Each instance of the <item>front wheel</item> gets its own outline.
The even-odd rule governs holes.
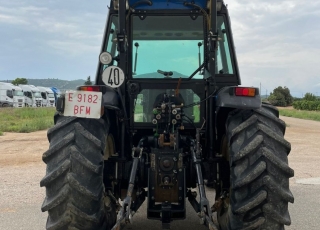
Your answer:
[[[279,116],[277,109],[270,105],[263,104],[260,110],[236,110],[230,114],[226,123],[226,128],[229,148],[230,182],[229,198],[225,199],[221,208],[218,212],[218,219],[222,230],[259,229],[282,230],[285,225],[291,225],[290,216],[288,210],[288,202],[293,203],[294,199],[289,187],[289,178],[294,176],[294,172],[288,165],[288,160],[287,156],[291,149],[291,144],[284,139],[285,128],[286,127],[284,122],[278,118]]]
[[[107,196],[103,182],[103,170],[104,164],[103,155],[106,143],[105,142],[109,126],[104,119],[86,119],[71,117],[55,116],[55,126],[48,131],[48,137],[50,144],[49,150],[43,154],[43,160],[47,165],[46,176],[41,180],[40,185],[46,187],[46,197],[42,206],[42,211],[48,211],[48,216],[46,228],[51,230],[74,229],[89,230],[93,229],[102,230],[110,229],[115,222],[115,206],[109,203],[113,201]]]

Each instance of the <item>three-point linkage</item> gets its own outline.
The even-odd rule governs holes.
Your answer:
[[[133,147],[132,152],[133,161],[129,182],[127,193],[127,195],[123,202],[122,206],[119,212],[117,217],[117,221],[115,225],[112,229],[112,230],[116,230],[120,229],[120,226],[123,221],[125,221],[125,223],[130,223],[132,217],[134,213],[131,208],[132,200],[132,195],[134,188],[134,184],[138,167],[138,164],[142,155],[143,150],[142,146],[141,148],[137,147]]]

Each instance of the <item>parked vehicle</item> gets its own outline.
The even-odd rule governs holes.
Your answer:
[[[21,88],[10,83],[0,82],[0,107],[24,107],[24,103],[25,101],[22,89]]]
[[[43,101],[42,102],[42,106],[45,107],[54,107],[55,105],[55,98],[54,93],[51,89],[47,87],[38,86],[36,87],[40,90]]]
[[[61,93],[61,91],[55,87],[51,87],[49,88],[53,91],[55,100],[55,105],[57,101],[58,96],[59,97]]]
[[[252,230],[257,229],[282,230],[291,223],[287,204],[295,201],[289,187],[289,178],[295,174],[288,164],[288,155],[292,147],[284,137],[286,125],[279,117],[278,109],[261,101],[259,88],[240,86],[240,77],[227,7],[222,0],[169,1],[164,0],[120,0],[110,2],[109,14],[101,49],[100,60],[97,70],[95,84],[91,86],[82,86],[59,97],[54,118],[55,126],[48,130],[49,148],[41,157],[47,165],[46,175],[39,184],[46,187],[46,197],[42,205],[42,211],[48,211],[46,228],[51,230],[74,229],[91,229],[118,230],[126,223],[130,223],[141,206],[146,201],[145,216],[162,224],[162,229],[169,229],[172,221],[186,218],[186,202],[190,203],[201,223],[211,230]],[[216,196],[213,200],[206,196],[206,186],[214,187]],[[213,213],[218,219],[213,222]]]
[[[42,107],[42,100],[41,93],[39,89],[33,85],[19,85],[23,91],[25,99],[25,106],[28,107]]]

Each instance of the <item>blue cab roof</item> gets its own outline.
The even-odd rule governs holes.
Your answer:
[[[181,0],[151,0],[153,4],[150,6],[147,4],[140,4],[135,7],[135,9],[155,10],[160,9],[160,10],[169,9],[192,9],[193,7],[188,6],[184,6],[184,2],[192,2],[189,0],[185,1]],[[194,3],[202,7],[202,8],[206,8],[207,4],[207,0],[193,0]],[[131,6],[135,4],[137,2],[142,1],[140,0],[129,0],[129,5]]]

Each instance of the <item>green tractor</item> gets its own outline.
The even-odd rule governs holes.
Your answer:
[[[165,0],[113,0],[110,4],[109,16],[106,24],[94,86],[81,86],[60,96],[57,102],[57,112],[54,118],[55,126],[48,131],[50,147],[43,155],[43,160],[47,165],[46,175],[39,185],[46,187],[46,196],[41,211],[49,211],[46,228],[51,230],[66,229],[115,230],[130,222],[141,205],[146,202],[147,218],[161,221],[162,229],[170,229],[170,222],[186,218],[186,202],[190,202],[201,223],[213,230],[267,229],[280,230],[291,223],[287,203],[295,201],[289,189],[289,179],[295,173],[288,165],[288,155],[291,148],[290,143],[284,139],[286,125],[279,117],[279,112],[275,107],[261,102],[259,88],[238,86],[241,84],[227,7],[222,0],[169,1]],[[215,188],[215,200],[208,200],[205,187]]]

